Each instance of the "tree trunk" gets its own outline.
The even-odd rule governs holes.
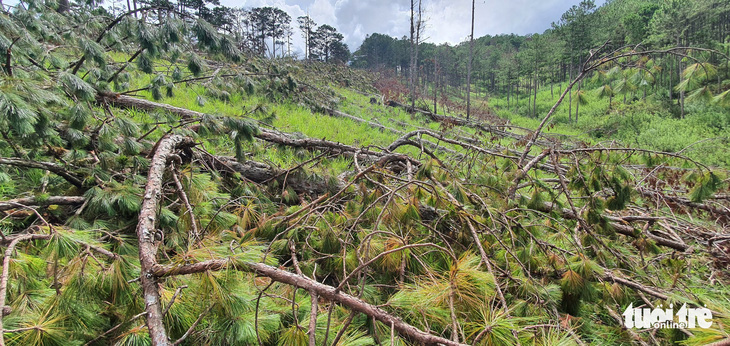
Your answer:
[[[410,99],[411,97],[411,107],[415,107],[414,83],[415,65],[415,44],[416,46],[415,37],[415,0],[410,0],[410,11],[411,15],[410,20],[410,51],[409,74],[408,84]]]
[[[680,116],[683,120],[685,116],[685,112],[684,103],[685,94],[684,90],[680,90],[679,100],[680,110]],[[681,58],[678,57],[678,66],[677,70],[678,74],[678,83],[681,82],[682,67],[682,63]],[[677,40],[677,47],[678,45],[679,47],[680,43],[679,37]]]
[[[533,84],[532,80],[528,75],[527,90],[527,99],[528,101],[527,116],[530,116],[532,112],[532,88]]]
[[[572,121],[572,93],[568,93],[569,103],[569,108],[568,106],[569,114],[569,122]],[[573,80],[572,79],[572,68],[569,67],[569,79]]]
[[[435,57],[434,62],[434,76],[433,97],[433,111],[434,113],[438,113],[437,106],[437,92],[439,84],[438,67],[438,61]]]
[[[157,216],[158,203],[162,196],[163,177],[166,169],[168,159],[176,150],[194,145],[194,141],[189,138],[177,135],[173,135],[161,139],[155,151],[147,178],[147,182],[136,230],[139,246],[139,254],[141,270],[140,277],[144,298],[147,324],[152,346],[165,346],[170,344],[167,335],[164,325],[157,278],[153,273],[153,269],[158,265],[156,258],[158,247],[162,241],[163,234],[157,228],[155,224]]]
[[[537,113],[536,106],[537,95],[538,87],[538,73],[536,69],[535,75],[534,96],[533,105],[533,109],[532,116],[535,117],[536,117]]]
[[[575,101],[577,101],[576,103],[575,122],[577,125],[578,121],[579,111],[580,99],[580,95],[579,98]],[[582,84],[582,82],[579,82],[577,92],[580,93]]]
[[[610,112],[611,108],[613,94],[612,92],[609,96],[609,100],[608,109]]]
[[[296,137],[286,133],[260,127],[254,137],[268,142],[310,150],[326,151],[350,157],[357,154],[359,158],[367,161],[386,160],[393,160],[397,161],[404,159],[411,161],[412,165],[420,166],[419,162],[399,154],[389,154],[360,148],[322,139],[304,138]],[[114,93],[99,93],[97,96],[97,102],[102,103],[108,103],[123,108],[134,108],[147,111],[162,110],[178,115],[185,119],[201,119],[206,114],[187,109],[128,96]],[[192,125],[190,129],[194,129],[196,125]]]
[[[466,83],[467,91],[467,106],[466,115],[467,121],[470,117],[471,111],[471,106],[470,101],[471,97],[471,80],[472,70],[474,43],[474,28],[475,6],[475,0],[472,0],[471,23],[471,30],[469,48],[469,53],[467,71],[467,79]]]

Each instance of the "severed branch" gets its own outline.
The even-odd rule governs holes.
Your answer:
[[[0,164],[16,166],[21,167],[41,169],[50,171],[64,179],[75,186],[81,188],[83,181],[79,177],[72,173],[62,166],[58,164],[50,162],[42,162],[27,160],[16,158],[6,158],[0,157]]]
[[[449,346],[464,345],[441,337],[424,332],[417,328],[406,323],[398,317],[394,316],[382,309],[353,296],[340,292],[334,287],[320,283],[314,280],[267,265],[259,263],[238,262],[226,259],[212,260],[181,266],[155,266],[151,273],[158,278],[177,275],[185,275],[203,272],[211,270],[234,269],[253,272],[267,277],[275,281],[287,284],[316,293],[322,298],[345,305],[354,311],[360,312],[394,328],[398,333],[416,342],[427,344],[441,344]]]
[[[232,173],[238,173],[245,179],[258,184],[265,184],[276,181],[282,187],[286,182],[286,186],[291,188],[299,194],[305,194],[313,196],[318,196],[328,192],[335,193],[345,184],[336,177],[307,177],[306,174],[301,174],[294,172],[287,174],[285,170],[282,170],[267,164],[249,160],[241,162],[232,157],[222,156],[214,156],[203,152],[199,157],[204,162],[206,166],[221,172]]]
[[[156,255],[160,243],[157,238],[155,223],[157,216],[158,203],[162,195],[162,182],[168,159],[176,150],[194,145],[192,139],[177,135],[171,135],[161,139],[157,147],[150,165],[146,187],[136,229],[139,245],[139,255],[141,267],[140,279],[142,286],[144,298],[147,324],[152,345],[155,346],[170,345],[164,326],[157,279],[152,273],[152,269],[157,265]]]
[[[627,222],[635,220],[630,217],[626,219],[624,218],[612,216],[607,216],[609,226],[613,228],[617,233],[635,238],[637,238],[639,235],[632,226],[628,225]],[[690,247],[683,242],[678,241],[657,236],[648,231],[644,234],[658,245],[668,247],[683,252],[687,251]],[[571,210],[566,208],[562,208],[558,209],[552,202],[543,202],[542,204],[537,206],[537,210],[542,212],[549,213],[554,211],[560,214],[564,219],[577,220],[578,216]]]
[[[330,116],[348,119],[356,122],[365,124],[372,128],[377,129],[381,131],[388,131],[392,133],[405,136],[405,139],[411,137],[399,130],[376,123],[365,120],[334,109],[326,109],[326,111]],[[435,150],[439,150],[447,152],[453,154],[459,154],[454,151],[445,147],[439,145],[430,141],[422,140],[421,142],[425,145]]]
[[[433,121],[445,124],[461,126],[472,128],[477,130],[484,131],[501,138],[510,138],[520,140],[525,136],[520,135],[520,134],[504,130],[503,128],[515,128],[518,126],[508,125],[491,125],[462,118],[438,114],[417,108],[412,108],[408,106],[392,100],[388,100],[385,104],[392,107],[402,108],[411,113],[417,113],[422,114],[428,117]],[[546,141],[536,141],[537,144],[546,147],[552,147],[556,145]]]
[[[53,196],[41,199],[34,197],[21,198],[4,201],[0,201],[0,211],[9,210],[19,208],[19,205],[28,206],[39,206],[62,205],[79,205],[85,202],[86,198],[82,196]]]
[[[174,303],[176,299],[182,292],[182,290],[188,288],[188,285],[182,285],[177,288],[170,301],[163,312],[163,317],[167,314]]]
[[[396,248],[385,251],[379,254],[366,262],[363,263],[357,267],[346,276],[340,283],[336,289],[341,290],[353,276],[379,259],[392,253],[408,249],[420,247],[434,247],[442,251],[447,254],[456,262],[457,260],[455,256],[447,249],[443,247],[433,243],[419,243],[417,244],[410,244],[406,245]]]
[[[186,193],[182,184],[177,174],[174,164],[173,163],[171,174],[179,195],[184,204],[190,219],[191,226],[192,230],[192,236],[196,241],[200,241],[200,237],[201,235],[198,228],[197,223],[192,205],[190,203]]]
[[[722,216],[730,219],[730,209],[715,207],[706,203],[701,203],[693,202],[688,199],[680,197],[668,196],[659,192],[644,188],[639,187],[636,189],[642,196],[657,200],[669,202],[669,203],[686,207],[705,211],[711,214],[711,215]]]
[[[618,277],[613,275],[609,273],[604,274],[604,279],[613,282],[617,283],[624,286],[632,288],[650,295],[656,298],[664,300],[668,300],[669,296],[664,293],[659,291],[654,288],[648,287],[630,280]]]

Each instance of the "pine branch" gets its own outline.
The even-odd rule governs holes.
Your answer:
[[[10,261],[15,248],[19,242],[38,239],[48,239],[53,235],[47,234],[24,234],[13,239],[5,250],[2,269],[2,276],[0,276],[0,307],[4,307],[6,299],[9,274]],[[3,319],[0,314],[0,346],[5,346],[4,335],[5,331],[3,329]]]
[[[371,317],[387,325],[392,325],[398,333],[416,342],[427,344],[440,344],[454,346],[464,345],[441,337],[426,333],[383,310],[360,299],[338,291],[337,288],[320,283],[311,279],[260,263],[235,262],[228,259],[220,259],[179,266],[155,266],[151,273],[158,278],[180,275],[185,275],[209,271],[214,271],[226,269],[235,269],[243,271],[251,271],[269,278],[275,281],[287,284],[316,293],[321,297],[344,305],[353,310]]]
[[[100,43],[106,33],[119,23],[126,17],[144,11],[157,9],[160,7],[154,6],[149,7],[143,7],[129,11],[117,17],[100,33],[95,41],[96,43]],[[81,67],[86,59],[85,55],[80,58],[74,63],[72,63],[69,67],[73,66],[73,69],[71,73],[75,75]]]
[[[145,49],[146,48],[141,48],[135,52],[122,66],[110,77],[107,79],[107,83],[110,83],[114,81],[116,77],[126,69],[132,61],[134,61]]]
[[[171,345],[176,346],[182,343],[192,332],[202,320],[206,314],[207,315],[214,306],[214,304],[211,304],[206,310],[202,312],[194,322],[184,334],[176,341]]]
[[[316,346],[316,327],[317,323],[318,303],[318,295],[316,291],[312,290],[309,292],[310,296],[310,318],[308,330],[309,340],[309,346]]]
[[[4,201],[0,201],[0,211],[9,210],[19,208],[19,205],[26,206],[36,206],[43,207],[53,205],[78,205],[83,204],[86,198],[82,196],[50,196],[52,197],[43,198],[31,197],[21,198]]]
[[[100,335],[86,343],[82,346],[88,346],[93,344],[100,339],[116,330],[123,325],[134,321],[141,317],[146,315],[148,313],[145,311],[134,316],[130,319],[128,321],[124,321],[118,324]]]
[[[34,168],[46,170],[50,171],[60,176],[70,183],[77,187],[81,188],[83,184],[82,180],[75,174],[58,164],[50,162],[43,162],[27,160],[15,158],[6,158],[0,157],[0,164],[15,166],[19,167]]]
[[[198,229],[197,223],[192,205],[190,203],[186,193],[185,194],[184,188],[178,177],[176,169],[174,163],[171,168],[171,174],[179,195],[183,202],[187,211],[191,223],[190,225],[192,229],[191,231],[193,237],[196,241],[200,241],[200,237],[201,235]]]

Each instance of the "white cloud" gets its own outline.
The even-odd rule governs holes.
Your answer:
[[[252,0],[244,2],[243,7],[272,6],[278,7],[288,12],[294,20],[299,16],[308,14],[319,24],[328,24],[337,28],[345,37],[345,41],[352,51],[356,50],[368,34],[378,33],[401,37],[409,35],[410,19],[410,0]],[[556,21],[570,6],[577,4],[580,0],[478,0],[475,4],[475,37],[510,33],[525,34],[542,32],[550,27],[551,22]],[[426,25],[424,36],[428,42],[456,44],[468,38],[471,18],[471,0],[422,0]],[[301,52],[304,42],[297,32],[295,43]],[[225,6],[242,6],[234,0],[221,0]],[[598,0],[600,5],[604,0]]]

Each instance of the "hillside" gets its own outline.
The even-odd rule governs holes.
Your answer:
[[[414,83],[404,82],[409,88],[403,100],[418,102],[418,107],[433,110],[447,106],[466,116],[471,112],[496,115],[517,125],[535,129],[569,85],[580,76],[550,121],[564,134],[574,135],[592,145],[613,141],[632,146],[668,152],[679,152],[710,165],[729,167],[727,154],[730,120],[730,3],[723,0],[661,1],[641,0],[610,0],[599,6],[592,0],[583,0],[568,9],[545,32],[526,35],[504,34],[479,37],[455,45],[420,42],[413,44],[418,36],[398,38],[376,33],[369,35],[353,55],[352,66],[374,70],[394,77],[400,67],[405,78],[414,78]],[[618,59],[581,74],[593,55],[607,57],[640,52],[641,59]],[[433,28],[419,29],[420,37],[428,37]]]
[[[0,87],[0,243],[4,248],[0,289],[0,345],[524,345],[727,344],[730,339],[730,303],[727,299],[730,257],[730,181],[719,155],[716,162],[632,143],[594,141],[570,124],[547,122],[555,113],[546,110],[543,124],[523,115],[495,109],[499,97],[466,120],[460,95],[437,100],[438,112],[409,106],[405,79],[325,61],[268,58],[238,45],[236,39],[197,16],[165,6],[147,6],[115,16],[99,8],[30,1],[0,14],[0,53],[4,51]],[[668,307],[709,308],[712,325],[685,325],[680,328],[632,328],[621,316],[628,307]],[[538,94],[538,109],[550,101],[545,85]],[[594,70],[615,58],[597,55]],[[626,57],[629,63],[644,58],[640,52]]]

